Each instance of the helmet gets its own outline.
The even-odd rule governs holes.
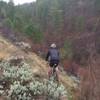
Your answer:
[[[51,44],[50,48],[51,47],[52,48],[56,48],[56,44],[55,43]]]

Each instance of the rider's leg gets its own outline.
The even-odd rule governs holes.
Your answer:
[[[49,79],[52,73],[53,67],[52,69],[53,65],[52,60],[49,64],[49,66],[48,75]]]
[[[48,73],[48,75],[49,79],[52,71],[52,68],[50,67],[49,66]]]
[[[56,69],[57,81],[59,81],[59,70],[57,66]]]
[[[59,60],[54,60],[53,65],[54,67],[55,65],[56,74],[57,78],[57,81],[59,81],[59,72],[58,68]]]

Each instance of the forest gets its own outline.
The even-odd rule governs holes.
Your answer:
[[[27,4],[19,5],[15,6],[13,0],[11,0],[7,3],[3,1],[0,1],[0,25],[1,27],[5,26],[10,29],[14,30],[15,32],[19,32],[31,38],[32,42],[35,43],[39,44],[41,43],[47,45],[53,42],[58,43],[58,46],[64,48],[65,50],[66,46],[64,44],[68,43],[68,45],[76,45],[78,43],[74,44],[73,44],[73,40],[79,40],[81,37],[84,41],[83,37],[84,38],[89,36],[90,39],[94,34],[98,43],[99,41],[98,36],[99,32],[100,20],[100,1],[98,0],[83,0],[85,1],[79,0],[38,0],[29,4]],[[98,49],[99,49],[98,45],[97,48]],[[43,47],[42,47],[43,49],[45,48]]]

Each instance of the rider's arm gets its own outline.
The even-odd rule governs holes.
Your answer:
[[[50,55],[50,53],[49,50],[46,56],[46,60],[47,62]]]

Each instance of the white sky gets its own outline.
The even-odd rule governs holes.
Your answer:
[[[29,3],[37,0],[13,0],[16,6],[18,4]],[[8,0],[2,0],[8,2],[10,1]]]

